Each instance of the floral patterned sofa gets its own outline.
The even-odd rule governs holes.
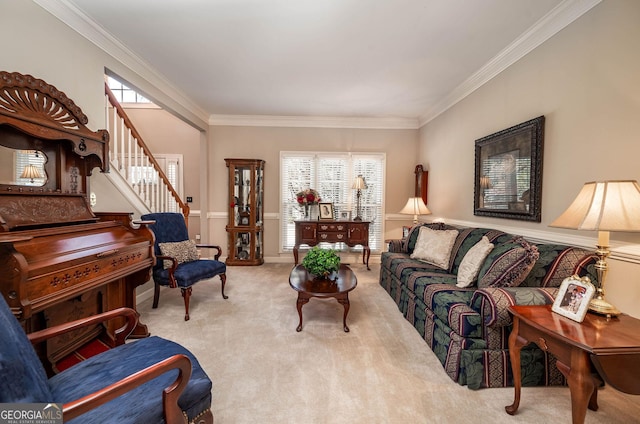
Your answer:
[[[405,239],[389,241],[389,251],[382,254],[381,260],[380,283],[396,303],[404,316],[420,334],[439,359],[448,375],[455,381],[472,389],[511,386],[512,380],[508,343],[512,321],[507,309],[509,305],[551,304],[560,285],[565,278],[574,274],[594,278],[595,256],[589,250],[558,244],[533,244],[518,236],[491,229],[453,227],[440,223],[415,225]],[[555,366],[555,358],[530,344],[521,351],[523,386],[565,384],[564,378]],[[422,226],[441,234],[441,230],[456,230],[446,265],[442,268],[411,257],[415,249]],[[480,259],[478,273],[470,287],[458,288],[458,273],[466,254],[482,240],[495,245],[484,259]]]

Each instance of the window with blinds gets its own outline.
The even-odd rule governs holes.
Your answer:
[[[43,186],[46,181],[46,176],[44,170],[45,157],[43,153],[35,150],[15,150],[15,180],[18,185],[35,186]]]
[[[482,161],[482,175],[488,177],[489,185],[484,191],[484,206],[493,209],[501,209],[505,210],[512,209],[511,205],[521,200],[524,193],[530,189],[529,183],[530,179],[531,163],[531,156],[519,157],[519,151],[513,151],[490,157]]]
[[[356,176],[363,175],[368,188],[361,191],[361,215],[364,221],[370,221],[369,234],[369,246],[372,251],[380,251],[383,244],[383,211],[385,153],[372,153],[360,154],[352,153],[280,152],[281,218],[281,251],[292,249],[295,243],[295,221],[304,218],[304,212],[297,202],[295,194],[308,188],[317,189],[323,202],[331,202],[334,206],[334,216],[339,217],[342,212],[351,212],[351,219],[356,216],[356,190],[351,188]],[[336,243],[331,246],[343,251],[349,247],[341,243]],[[359,245],[355,250],[362,250]]]

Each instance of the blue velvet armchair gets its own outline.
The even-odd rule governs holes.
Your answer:
[[[228,298],[224,292],[226,281],[226,264],[218,260],[222,253],[221,247],[216,245],[189,244],[188,230],[183,215],[179,213],[153,213],[140,216],[143,221],[156,221],[149,225],[155,236],[154,248],[157,261],[153,268],[154,292],[153,308],[157,308],[159,300],[160,286],[168,286],[172,288],[180,287],[185,305],[185,321],[189,320],[189,302],[192,291],[192,287],[196,282],[218,276],[221,280],[221,292],[224,299]],[[210,248],[218,250],[213,260],[199,260],[195,252],[195,248]],[[170,247],[177,250],[172,254],[166,254]],[[188,252],[193,249],[193,253]]]
[[[65,423],[74,424],[106,423],[129,424],[149,423],[184,424],[189,423],[212,424],[211,399],[212,383],[194,356],[183,347],[173,342],[157,337],[150,337],[124,344],[125,339],[133,330],[137,322],[137,312],[128,308],[122,308],[32,333],[26,334],[6,303],[4,296],[0,297],[0,403],[23,403],[62,404],[63,419]],[[124,317],[127,323],[116,332],[116,347],[81,362],[49,378],[32,345],[42,342],[49,338],[86,326],[102,322],[117,317]]]

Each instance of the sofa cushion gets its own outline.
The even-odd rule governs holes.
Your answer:
[[[178,266],[174,273],[174,277],[179,287],[188,287],[196,282],[204,279],[211,278],[226,272],[226,263],[215,260],[193,260],[195,261],[185,262]],[[170,284],[169,269],[156,269],[153,273],[154,281],[160,285],[169,286]]]
[[[422,299],[427,303],[428,294],[429,287],[435,285],[442,285],[447,286],[452,289],[456,289],[455,284],[457,278],[453,275],[440,272],[426,271],[414,271],[406,277],[402,283],[403,288],[404,287],[414,294],[417,298]]]
[[[186,388],[178,400],[178,404],[192,422],[198,414],[210,407],[212,383],[195,357],[183,347],[171,341],[154,336],[129,343],[90,358],[54,376],[49,380],[52,396],[47,401],[66,403],[88,395],[158,362],[177,354],[184,354],[192,361],[192,373]],[[162,391],[149,389],[153,387],[169,387],[178,374],[178,370],[171,370],[157,377],[152,383],[148,382],[107,403],[95,408],[73,420],[69,423],[143,423],[163,423]]]
[[[437,266],[443,269],[448,269],[451,252],[452,247],[458,234],[458,230],[433,230],[425,226],[421,227],[415,248],[413,252],[410,256],[413,259],[418,259]]]
[[[495,247],[487,257],[478,275],[478,287],[514,287],[523,282],[533,267],[539,256],[537,247],[529,243],[520,236],[510,242],[504,243]]]
[[[456,240],[452,249],[451,267],[450,272],[456,275],[459,271],[459,267],[467,252],[481,240],[483,236],[487,237],[492,244],[497,245],[511,240],[514,236],[510,235],[498,230],[482,228],[461,228],[459,231],[459,235]]]
[[[175,258],[179,264],[200,259],[199,257],[196,246],[194,241],[190,240],[183,240],[185,241],[175,242],[159,243],[159,247],[161,251],[162,255]],[[172,267],[172,261],[168,260],[164,260],[164,270]]]
[[[589,276],[592,281],[597,281],[597,272],[595,268],[595,263],[597,262],[597,258],[593,251],[575,247],[565,247],[565,248],[558,252],[558,257],[545,270],[545,274],[540,285],[542,287],[559,287],[564,279],[574,274],[582,277]],[[535,265],[538,266],[540,258]]]
[[[586,275],[592,278],[596,276],[593,266],[596,260],[593,252],[585,249],[558,244],[548,243],[536,244],[539,252],[539,257],[530,273],[520,285],[520,287],[559,287],[563,280],[567,277],[576,274],[582,277]]]
[[[493,245],[485,235],[482,239],[471,248],[464,257],[458,270],[457,277],[457,287],[463,288],[472,286],[475,282],[479,271],[487,256],[495,246]]]

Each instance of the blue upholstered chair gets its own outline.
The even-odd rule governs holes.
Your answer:
[[[196,282],[218,276],[221,280],[221,292],[224,299],[228,298],[224,292],[226,281],[226,264],[218,260],[222,253],[220,246],[195,244],[189,241],[188,232],[183,215],[179,213],[153,213],[144,215],[140,218],[145,221],[156,221],[148,227],[153,231],[156,238],[154,248],[157,261],[153,268],[154,294],[153,308],[157,308],[159,300],[160,286],[168,286],[172,288],[180,287],[185,305],[185,321],[189,319],[189,301],[192,291],[192,287]],[[218,250],[213,260],[199,260],[195,248],[210,248]]]
[[[0,403],[62,403],[63,421],[70,424],[105,423],[129,424],[150,423],[182,424],[191,423],[212,424],[211,399],[212,383],[194,356],[179,344],[157,337],[150,337],[124,344],[125,340],[136,326],[138,313],[125,307],[26,335],[18,321],[13,315],[4,298],[0,297]],[[93,325],[116,317],[124,317],[127,322],[116,334],[116,347],[81,362],[49,378],[32,345],[87,325]]]

